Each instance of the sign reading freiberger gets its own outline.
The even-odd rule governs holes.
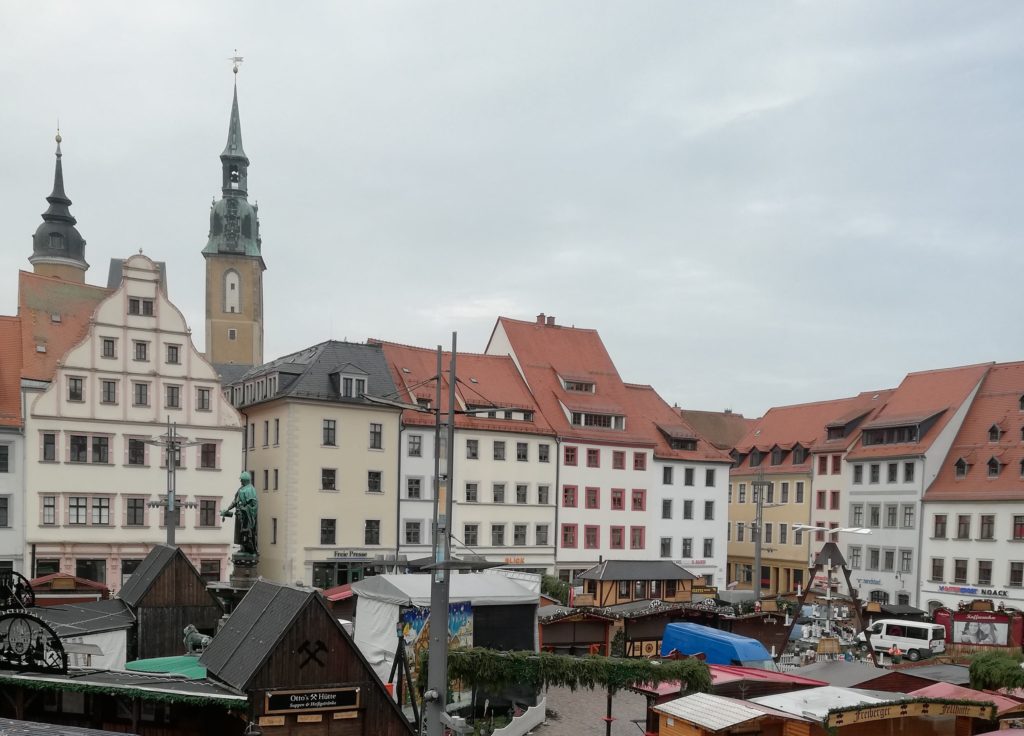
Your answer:
[[[991,719],[995,717],[995,705],[980,703],[919,702],[903,703],[897,702],[892,704],[870,705],[831,714],[827,720],[827,727],[832,728],[863,722],[896,719],[912,716],[930,715],[935,716],[963,716],[981,719]]]
[[[283,713],[329,711],[352,709],[358,708],[360,704],[360,687],[342,688],[307,690],[295,690],[267,692],[264,713],[268,714]]]

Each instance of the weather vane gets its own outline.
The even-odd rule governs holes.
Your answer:
[[[234,56],[228,58],[228,60],[233,62],[233,72],[236,76],[239,71],[239,64],[244,61],[244,58],[238,54],[238,50],[236,48],[234,51]]]

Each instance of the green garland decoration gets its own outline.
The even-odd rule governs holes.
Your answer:
[[[566,687],[574,691],[579,688],[602,688],[614,692],[636,685],[678,681],[686,692],[710,692],[712,684],[710,671],[702,661],[693,659],[663,661],[595,656],[578,657],[541,652],[523,651],[504,652],[482,648],[450,649],[448,660],[448,676],[450,681],[459,680],[471,686],[497,691],[526,686],[538,690],[552,686]],[[417,685],[422,690],[427,687],[427,655],[423,653],[417,675]]]
[[[158,692],[129,687],[117,687],[106,685],[69,681],[56,682],[41,680],[14,678],[0,676],[0,684],[20,687],[32,690],[95,693],[170,704],[184,704],[196,706],[215,706],[231,710],[245,711],[248,707],[248,700],[243,701],[216,697],[208,698],[188,695]]]

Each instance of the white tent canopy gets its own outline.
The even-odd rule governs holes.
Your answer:
[[[387,574],[368,577],[350,586],[357,599],[354,641],[383,681],[389,675],[397,646],[399,617],[403,608],[410,607],[425,608],[430,606],[431,574]],[[484,606],[538,604],[538,594],[516,581],[501,575],[476,573],[472,574],[452,574],[450,581],[450,603],[469,603],[474,607]]]
[[[450,583],[450,603],[470,602],[472,606],[529,604],[538,602],[538,595],[520,583],[500,575],[480,574],[453,574]],[[351,589],[359,597],[360,615],[364,599],[404,606],[429,607],[432,575],[428,574],[396,575],[387,574],[368,577],[351,585]]]

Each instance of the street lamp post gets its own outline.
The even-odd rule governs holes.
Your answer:
[[[182,447],[193,446],[201,443],[191,441],[187,438],[177,434],[176,424],[172,424],[168,417],[166,434],[143,441],[147,444],[165,449],[167,454],[167,480],[166,484],[167,494],[165,500],[147,504],[151,507],[165,507],[167,511],[166,516],[166,545],[175,546],[175,534],[178,523],[180,506],[195,507],[195,502],[179,503],[176,498],[176,474],[178,455]]]
[[[755,594],[755,601],[760,600],[762,591],[762,579],[761,570],[763,538],[762,532],[763,518],[763,513],[765,509],[781,507],[785,504],[765,503],[765,490],[771,485],[771,481],[765,481],[762,473],[751,485],[755,498],[755,516],[751,531],[754,544],[754,576],[757,581],[752,584]]]

